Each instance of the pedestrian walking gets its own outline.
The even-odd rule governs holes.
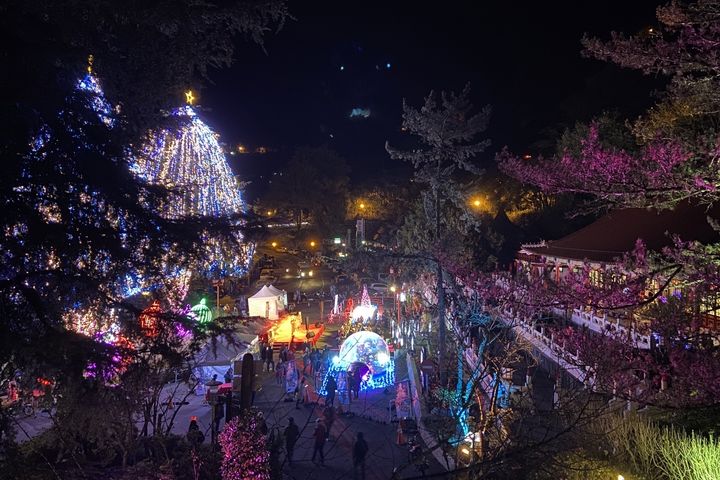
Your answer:
[[[326,439],[326,428],[322,423],[322,419],[316,419],[316,427],[313,435],[314,437],[314,448],[312,457],[311,461],[315,464],[315,456],[319,453],[320,460],[320,464],[324,466],[324,446]]]
[[[260,421],[258,427],[258,431],[265,437],[268,433],[268,427],[266,421],[262,412],[259,412]]]
[[[293,417],[289,417],[288,421],[289,421],[288,425],[285,430],[284,433],[286,445],[286,457],[290,465],[292,465],[292,459],[295,445],[300,435],[299,428],[295,423]]]
[[[369,448],[367,443],[364,439],[363,432],[358,432],[356,441],[353,448],[353,476],[354,480],[365,480],[365,459]]]
[[[335,409],[331,406],[326,406],[323,412],[323,417],[326,430],[326,439],[329,439],[330,432],[335,419]]]
[[[334,404],[335,392],[337,388],[336,380],[333,375],[329,375],[329,377],[327,381],[326,388],[327,393],[325,403],[326,407],[328,405],[332,406]]]

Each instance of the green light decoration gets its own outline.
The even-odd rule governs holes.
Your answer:
[[[213,319],[213,315],[211,310],[206,304],[206,299],[202,298],[199,304],[192,307],[191,310],[194,316],[200,324],[205,324],[210,323]]]

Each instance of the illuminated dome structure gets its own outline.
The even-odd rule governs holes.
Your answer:
[[[149,134],[138,158],[134,159],[131,169],[141,179],[151,184],[162,185],[176,192],[165,205],[163,214],[169,218],[227,218],[241,226],[243,222],[237,218],[246,210],[240,194],[240,189],[214,133],[199,117],[190,104],[174,111],[167,120],[173,127],[159,129]],[[253,244],[243,243],[243,235],[236,231],[230,239],[208,238],[203,253],[202,273],[213,276],[240,275],[246,273],[252,254]]]
[[[386,343],[378,334],[368,331],[360,331],[349,336],[342,344],[337,358],[340,365],[346,367],[358,362],[361,362],[367,365],[373,375],[378,375],[384,373],[390,363],[389,349]]]

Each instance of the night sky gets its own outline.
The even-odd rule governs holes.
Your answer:
[[[295,19],[276,35],[268,35],[264,51],[251,43],[239,41],[234,66],[210,73],[212,82],[200,94],[205,118],[228,144],[242,143],[252,148],[263,145],[271,149],[267,155],[245,155],[232,157],[235,172],[258,183],[258,177],[281,167],[296,146],[329,144],[349,160],[356,185],[371,182],[380,172],[397,171],[400,163],[389,159],[384,149],[385,140],[402,143],[400,130],[402,98],[417,106],[430,90],[457,89],[471,81],[475,106],[490,104],[494,110],[487,135],[493,144],[478,161],[490,165],[496,152],[506,144],[517,152],[536,152],[541,144],[557,137],[552,132],[611,108],[632,116],[651,103],[650,93],[658,81],[596,60],[582,58],[580,40],[584,32],[606,38],[612,30],[631,33],[654,24],[656,2],[614,0],[601,2],[556,1],[548,2],[442,2],[384,3],[321,1],[289,2]],[[353,108],[370,109],[370,117],[349,117]]]

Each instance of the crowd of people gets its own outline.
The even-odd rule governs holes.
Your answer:
[[[297,409],[304,404],[308,405],[322,401],[322,412],[315,422],[311,439],[313,450],[311,461],[318,466],[324,465],[325,461],[324,449],[331,436],[333,425],[338,414],[334,405],[337,387],[337,382],[333,376],[329,376],[325,385],[326,394],[324,398],[311,401],[309,392],[316,383],[317,379],[313,379],[313,374],[318,374],[317,378],[323,378],[332,361],[331,352],[327,346],[322,349],[312,348],[305,344],[301,355],[290,346],[282,346],[277,352],[270,343],[263,343],[260,348],[260,357],[264,372],[275,372],[276,385],[282,385],[287,399],[294,400]],[[281,433],[277,432],[284,439],[285,459],[288,464],[293,464],[296,447],[302,436],[302,430],[291,416]],[[365,479],[365,460],[368,450],[368,445],[362,432],[358,432],[353,448],[352,461],[354,478]],[[293,390],[288,379],[296,375],[298,379],[297,385]],[[271,437],[277,434],[271,431],[268,441],[271,445],[279,439]]]

